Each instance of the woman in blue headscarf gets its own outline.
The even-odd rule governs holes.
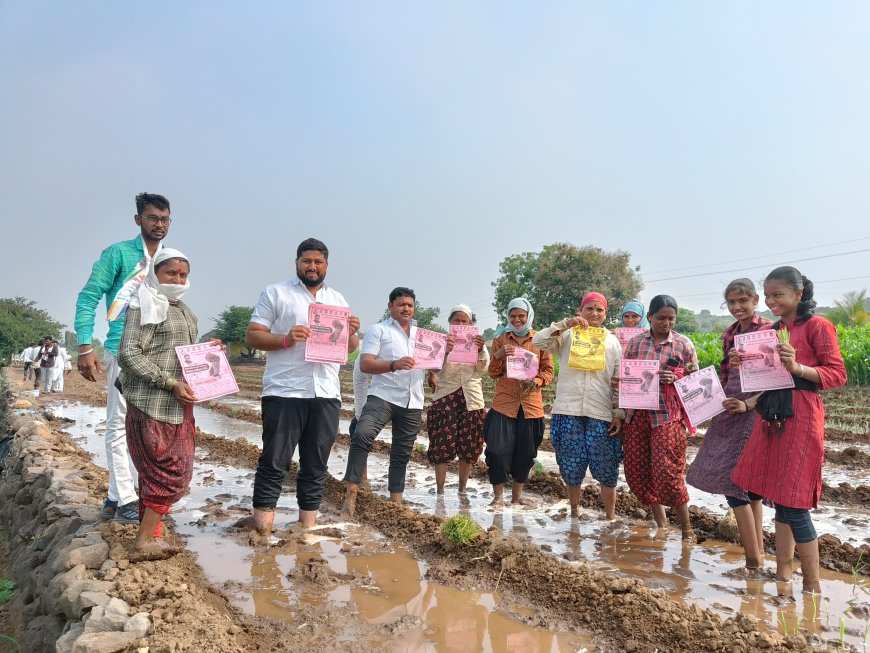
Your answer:
[[[626,327],[633,327],[649,329],[649,323],[644,309],[644,305],[637,299],[632,299],[623,306],[621,313],[621,326]]]
[[[500,504],[503,499],[504,484],[510,478],[512,482],[512,504],[524,503],[522,492],[544,433],[544,415],[541,388],[552,382],[554,370],[551,355],[532,344],[534,311],[529,301],[524,298],[517,298],[508,303],[508,322],[493,341],[488,374],[497,381],[492,407],[487,415],[484,427],[486,446],[485,456],[490,480],[494,490],[493,504]],[[508,357],[512,357],[523,350],[530,352],[535,356],[526,358],[531,371],[537,364],[537,371],[529,374],[527,379],[508,378]]]

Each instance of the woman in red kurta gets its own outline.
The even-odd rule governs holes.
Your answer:
[[[822,487],[825,411],[819,391],[845,385],[846,373],[834,326],[826,319],[814,316],[813,283],[791,266],[774,269],[764,281],[765,303],[780,320],[773,327],[788,329],[790,343],[777,345],[783,366],[794,376],[795,390],[765,392],[755,401],[760,409],[750,437],[732,473],[732,479],[736,485],[773,502],[775,507],[777,578],[786,582],[790,579],[795,546],[800,556],[804,591],[820,592],[818,541],[808,509],[816,508]],[[739,357],[732,349],[731,364],[739,365]]]

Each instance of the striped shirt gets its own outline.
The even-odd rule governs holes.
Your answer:
[[[660,343],[656,343],[650,330],[631,339],[626,347],[623,358],[634,360],[659,360],[661,368],[682,368],[687,373],[698,369],[698,358],[694,345],[690,339],[674,331],[670,332],[666,340]],[[659,395],[659,410],[650,412],[650,424],[653,429],[672,421],[666,405],[663,385]],[[677,360],[677,365],[669,365],[668,361],[672,358]],[[635,411],[628,411],[630,415]]]
[[[171,388],[177,381],[182,379],[181,367],[175,351],[176,346],[195,344],[197,340],[197,318],[184,303],[170,304],[166,320],[158,324],[142,325],[140,309],[128,308],[119,354],[119,362],[122,371],[121,382],[125,399],[152,419],[172,424],[182,424],[185,410],[172,393]]]

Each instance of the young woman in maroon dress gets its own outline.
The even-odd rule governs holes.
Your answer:
[[[789,343],[778,345],[780,359],[795,381],[795,389],[765,392],[749,406],[758,409],[752,433],[732,473],[732,479],[737,486],[773,502],[776,509],[775,519],[777,580],[790,581],[795,547],[800,557],[804,592],[820,592],[819,550],[817,537],[809,511],[817,506],[822,487],[822,466],[824,458],[825,410],[819,391],[841,386],[846,383],[846,373],[834,326],[825,319],[814,315],[813,284],[795,268],[787,266],[774,269],[764,281],[765,303],[780,320],[773,325],[775,329],[788,328]],[[732,350],[729,361],[732,366],[740,366],[739,354]]]

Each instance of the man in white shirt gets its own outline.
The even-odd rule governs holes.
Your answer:
[[[296,446],[301,450],[297,483],[297,498],[300,524],[306,528],[314,527],[324,488],[329,454],[338,432],[341,397],[338,364],[305,362],[305,342],[310,335],[308,320],[309,305],[316,303],[344,307],[349,306],[343,295],[324,283],[328,266],[328,247],[318,239],[308,238],[297,247],[296,278],[266,287],[255,306],[246,334],[246,341],[249,346],[268,352],[262,395],[263,450],[258,462],[253,489],[253,527],[265,537],[272,532],[275,508]],[[347,351],[354,351],[358,345],[359,318],[351,315],[348,325],[350,336]]]
[[[414,345],[416,330],[413,321],[416,299],[412,289],[400,287],[390,293],[388,307],[390,317],[366,330],[360,357],[361,373],[373,375],[365,405],[352,435],[345,480],[347,487],[344,509],[346,516],[353,517],[360,484],[364,478],[368,454],[376,437],[387,423],[392,423],[392,438],[389,469],[388,486],[391,501],[401,503],[405,482],[406,469],[416,437],[421,427],[424,370],[414,369]]]
[[[32,343],[22,351],[21,355],[24,367],[23,372],[23,377],[25,381],[29,380],[35,372],[32,368],[35,355],[38,349],[34,343]]]

